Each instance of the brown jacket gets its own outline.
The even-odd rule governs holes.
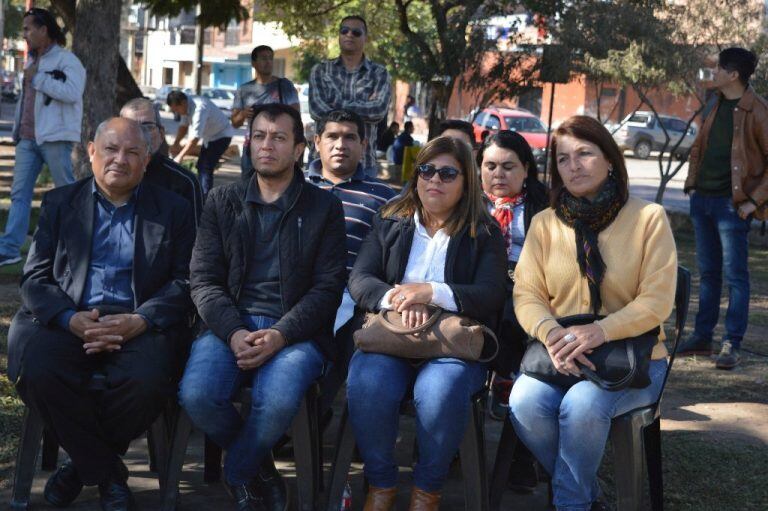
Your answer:
[[[768,102],[760,96],[749,85],[734,110],[734,127],[731,156],[732,194],[734,203],[738,205],[746,201],[753,201],[758,207],[754,214],[755,218],[762,220],[768,219]],[[707,117],[690,151],[688,176],[684,186],[686,193],[696,187],[697,177],[701,160],[705,152],[710,131],[717,111],[715,106]]]

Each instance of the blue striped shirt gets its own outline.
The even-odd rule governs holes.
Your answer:
[[[318,159],[312,162],[309,167],[308,180],[315,185],[332,193],[342,201],[345,217],[348,259],[347,264],[348,272],[352,269],[362,241],[369,232],[371,228],[373,216],[378,212],[379,208],[396,195],[395,191],[386,184],[374,178],[367,177],[360,163],[355,173],[349,180],[334,184],[322,176],[322,162]]]

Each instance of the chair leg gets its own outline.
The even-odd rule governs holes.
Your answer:
[[[10,508],[14,510],[25,510],[29,509],[30,494],[36,467],[36,462],[44,427],[41,417],[35,412],[27,407],[23,420],[22,431],[17,454],[15,473]]]
[[[207,483],[212,483],[219,482],[221,478],[222,449],[205,434],[204,445],[204,481]]]
[[[648,473],[650,493],[650,501],[652,511],[663,511],[663,483],[662,464],[661,441],[660,418],[657,417],[654,422],[644,429],[644,434],[646,461]]]
[[[169,454],[169,443],[168,432],[166,426],[166,416],[167,412],[165,409],[153,423],[147,433],[147,439],[150,461],[154,460],[155,470],[149,469],[157,473],[159,486],[162,495],[165,486],[165,480],[167,473],[167,466]]]
[[[465,510],[470,511],[488,511],[488,486],[484,442],[484,413],[482,405],[483,396],[477,395],[472,400],[469,419],[463,440],[460,449],[460,455],[462,474],[464,480],[465,502]]]
[[[490,488],[490,509],[493,511],[498,511],[501,503],[502,497],[507,485],[516,446],[518,442],[518,437],[508,416],[504,421],[501,435],[492,472]]]
[[[57,470],[59,445],[52,433],[44,428],[42,453],[41,468],[44,471],[52,471]]]
[[[313,384],[308,390],[292,423],[292,437],[294,449],[298,495],[299,511],[314,511],[318,500],[320,474],[317,469],[317,462],[319,438],[319,425],[317,421],[318,394],[317,386]]]
[[[355,440],[351,425],[348,419],[348,410],[345,404],[344,409],[340,422],[339,429],[331,472],[331,478],[328,485],[328,500],[326,508],[327,511],[338,511],[341,506],[344,490],[355,449]]]
[[[642,499],[642,485],[644,456],[643,447],[643,441],[640,426],[635,424],[631,417],[614,419],[610,432],[610,436],[613,447],[614,460],[622,460],[614,463],[617,499],[617,511],[639,511]]]
[[[175,511],[178,497],[178,488],[183,468],[185,455],[189,439],[192,429],[192,421],[183,409],[179,409],[177,415],[176,423],[175,423],[171,445],[164,477],[165,481],[161,509],[163,511]]]

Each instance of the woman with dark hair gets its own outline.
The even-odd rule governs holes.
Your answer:
[[[669,315],[674,302],[677,263],[675,242],[663,207],[629,196],[628,178],[623,156],[609,132],[596,119],[575,115],[555,129],[551,147],[552,188],[549,208],[533,218],[515,273],[514,299],[516,316],[524,329],[534,338],[544,343],[554,368],[563,375],[581,376],[579,365],[595,368],[586,356],[606,342],[639,336],[660,326]],[[522,374],[515,383],[510,396],[510,417],[517,433],[552,477],[555,507],[559,510],[580,511],[603,510],[596,477],[613,417],[657,401],[667,365],[662,333],[652,351],[648,372],[649,386],[608,391],[583,378],[568,388]],[[564,328],[557,320],[567,316],[593,313],[599,318],[592,323]]]
[[[488,200],[488,210],[500,225],[506,244],[508,269],[510,273],[514,271],[533,216],[547,207],[547,189],[538,179],[538,171],[532,151],[526,140],[517,132],[506,130],[488,136],[478,153],[477,161],[481,174],[482,187]],[[527,343],[527,334],[520,326],[515,316],[512,296],[512,282],[510,278],[507,282],[509,290],[499,329],[500,351],[492,364],[495,374],[492,389],[491,415],[498,420],[504,420],[507,412],[506,407],[514,376],[518,371]],[[520,492],[531,492],[536,487],[538,480],[533,457],[523,444],[518,443],[510,476],[510,488]]]
[[[384,206],[374,219],[372,229],[362,246],[349,280],[349,290],[360,308],[370,312],[388,309],[399,311],[404,325],[414,328],[428,321],[430,305],[470,318],[493,328],[505,297],[506,254],[501,232],[486,210],[470,148],[466,143],[446,137],[439,137],[427,143],[416,160],[416,170],[405,193]],[[392,509],[396,495],[397,467],[394,457],[400,405],[412,389],[417,419],[418,460],[414,468],[414,482],[410,510],[438,510],[442,487],[451,461],[458,449],[467,424],[471,396],[483,387],[488,364],[448,357],[423,360],[417,363],[405,358],[377,353],[357,351],[351,360],[347,386],[350,421],[365,465],[365,474],[370,484],[364,511],[383,511]]]

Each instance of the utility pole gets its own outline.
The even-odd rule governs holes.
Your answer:
[[[201,6],[198,2],[195,33],[195,43],[196,43],[194,80],[195,94],[200,96],[202,85],[203,58],[204,40],[204,30],[202,26],[201,15]]]

